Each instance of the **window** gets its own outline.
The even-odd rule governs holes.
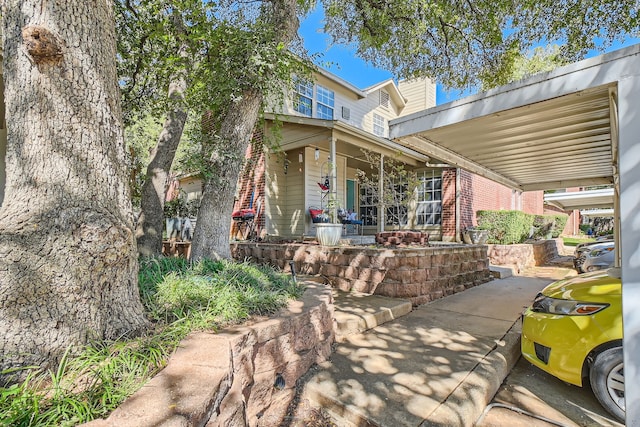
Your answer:
[[[375,189],[365,186],[360,186],[360,200],[359,217],[363,222],[363,226],[373,226],[377,225],[377,219],[378,213],[377,208],[378,200]]]
[[[316,93],[317,97],[317,112],[316,114],[317,118],[324,119],[333,120],[334,102],[334,92],[320,85],[317,85]]]
[[[407,199],[409,196],[407,193],[407,186],[406,182],[393,184],[392,188],[386,188],[387,196],[391,196],[391,200],[387,200],[389,204],[386,208],[386,225],[391,226],[403,226],[407,224],[408,218],[408,210],[406,204]]]
[[[374,113],[373,116],[373,132],[375,135],[382,136],[382,137],[386,136],[386,125],[384,117]]]
[[[384,107],[387,108],[389,107],[389,93],[385,91],[381,90],[380,89],[379,96],[379,105]]]
[[[295,86],[296,95],[294,101],[294,110],[306,116],[311,117],[312,115],[313,89],[313,83],[300,79],[296,79]]]
[[[417,204],[416,217],[418,225],[440,225],[442,218],[442,176],[436,175],[436,171],[431,170],[418,173],[418,178],[420,182],[417,191]]]

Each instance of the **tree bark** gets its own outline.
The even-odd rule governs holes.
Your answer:
[[[191,259],[198,260],[205,258],[214,259],[231,259],[229,237],[232,218],[231,217],[239,173],[241,171],[245,153],[252,135],[262,101],[262,94],[258,91],[245,91],[241,99],[232,103],[223,121],[216,144],[215,150],[210,162],[210,166],[215,172],[204,181],[202,198],[198,215],[197,223],[191,247]]]
[[[147,169],[146,178],[142,188],[141,201],[141,210],[136,227],[136,236],[138,247],[138,253],[143,256],[159,256],[162,251],[162,237],[164,217],[164,207],[167,178],[176,153],[187,117],[187,112],[178,107],[168,113],[157,143],[151,154],[151,159]],[[179,104],[183,104],[186,87],[185,79],[181,77],[172,82],[169,89],[169,98]]]
[[[147,325],[137,287],[138,268],[122,126],[122,115],[116,74],[114,20],[111,2],[103,0],[45,3],[38,0],[4,0],[3,7],[5,102],[7,114],[6,190],[4,202],[0,210],[0,370],[32,364],[46,366],[56,362],[66,349],[94,339],[114,339],[124,334],[141,332]]]
[[[229,238],[234,197],[243,160],[257,121],[258,115],[264,96],[260,89],[244,90],[239,100],[231,101],[222,122],[216,144],[216,150],[210,160],[210,165],[216,176],[205,179],[197,223],[191,248],[191,256],[195,261],[203,258],[218,259],[231,259]],[[273,0],[262,2],[261,19],[270,23],[274,31],[274,37],[267,43],[288,45],[295,37],[299,25],[296,0]],[[240,77],[243,70],[238,70]]]

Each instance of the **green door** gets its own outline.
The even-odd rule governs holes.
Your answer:
[[[358,212],[356,204],[356,184],[354,180],[347,179],[346,184],[347,184],[346,193],[346,209],[354,212]]]

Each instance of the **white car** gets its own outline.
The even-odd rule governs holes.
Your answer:
[[[576,257],[574,260],[574,266],[579,273],[583,273],[587,271],[583,267],[583,265],[586,260],[589,253],[595,250],[607,248],[613,248],[615,243],[612,241],[606,241],[604,242],[595,242],[581,247],[576,249]]]
[[[592,249],[586,256],[584,262],[581,266],[582,272],[589,272],[607,269],[613,266],[615,261],[615,247],[612,243],[608,245]]]

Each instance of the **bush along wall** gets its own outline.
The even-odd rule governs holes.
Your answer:
[[[475,213],[479,228],[488,230],[489,234],[488,243],[499,244],[512,244],[521,243],[530,238],[542,239],[550,237],[555,238],[559,236],[567,222],[568,216],[563,214],[553,215],[538,215],[528,214],[520,211],[506,210],[495,211],[485,210],[480,210]]]

